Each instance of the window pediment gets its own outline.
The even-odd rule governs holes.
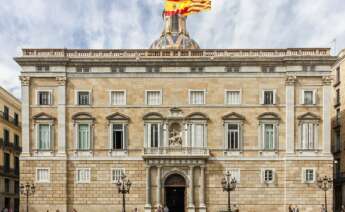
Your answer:
[[[233,112],[228,114],[227,114],[222,117],[223,120],[239,120],[244,121],[245,119],[245,117],[237,113]]]
[[[280,120],[280,118],[276,113],[270,112],[265,112],[267,113],[263,113],[260,115],[258,117],[259,120]]]
[[[90,120],[94,121],[95,119],[91,114],[84,112],[80,112],[75,114],[72,116],[73,121],[74,120]]]
[[[302,115],[298,116],[298,120],[307,120],[320,121],[321,119],[320,117],[315,114],[311,113],[312,112],[308,112]]]
[[[186,118],[188,120],[209,120],[208,116],[205,114],[200,112],[197,112],[189,114]]]
[[[55,118],[51,116],[50,115],[43,112],[42,112],[38,114],[37,113],[34,117],[33,115],[33,119],[36,121],[37,120],[48,120],[46,121],[51,120],[49,121],[54,120],[55,120]]]
[[[130,119],[129,117],[118,112],[117,112],[115,113],[114,113],[106,117],[106,119],[110,121],[115,120],[125,121],[129,121]]]
[[[155,112],[149,112],[151,113],[146,113],[148,114],[144,115],[143,120],[163,120],[164,118],[162,114]]]

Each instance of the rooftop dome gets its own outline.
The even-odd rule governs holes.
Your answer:
[[[150,47],[150,49],[198,49],[200,48],[197,42],[190,38],[189,34],[186,29],[186,21],[187,17],[186,16],[178,15],[175,15],[171,16],[164,16],[164,29],[162,33],[161,34],[160,38],[153,42],[153,43]]]

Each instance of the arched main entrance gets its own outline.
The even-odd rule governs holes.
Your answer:
[[[165,203],[168,208],[169,208],[169,212],[185,212],[185,202],[186,182],[184,178],[181,175],[177,174],[171,174],[165,181],[164,187],[165,189]]]

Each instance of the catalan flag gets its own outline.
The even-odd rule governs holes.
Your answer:
[[[187,16],[193,13],[196,13],[211,9],[211,0],[165,0],[165,12],[164,12],[166,16],[170,16],[178,14]]]

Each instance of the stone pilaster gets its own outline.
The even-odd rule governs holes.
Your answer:
[[[148,166],[146,168],[146,201],[145,208],[145,212],[150,212],[152,211],[152,207],[151,202],[152,202],[151,197],[151,168],[152,167]]]
[[[205,195],[205,166],[201,166],[200,169],[201,170],[200,177],[200,192],[199,196],[200,195],[199,199],[200,199],[199,207],[199,211],[202,212],[206,212]]]
[[[157,208],[160,204],[161,206],[161,166],[157,166],[157,183],[156,181],[157,185]]]
[[[58,83],[57,95],[58,97],[57,107],[58,113],[58,155],[65,156],[66,154],[66,81],[66,77],[57,77],[56,79]]]
[[[295,150],[295,99],[295,87],[296,77],[294,76],[288,76],[286,79],[286,152],[289,154],[293,154]]]
[[[22,151],[21,156],[30,156],[30,77],[22,76],[20,78],[22,87],[21,91],[22,95],[22,106],[21,110],[22,118],[22,147],[23,147]]]
[[[194,197],[194,185],[193,181],[194,175],[194,166],[190,166],[189,173],[189,180],[190,180],[188,188],[189,192],[188,190],[188,212],[195,212]]]
[[[322,135],[323,146],[322,144],[324,154],[331,154],[331,106],[332,98],[331,100],[332,92],[332,79],[330,76],[326,76],[324,77],[323,78],[323,106],[322,104],[323,111],[322,109],[323,117],[323,131],[322,129],[323,137]]]

